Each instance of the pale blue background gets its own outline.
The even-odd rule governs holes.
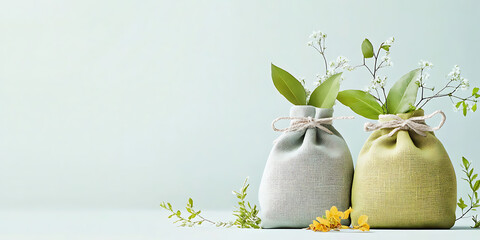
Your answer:
[[[310,85],[316,73],[324,72],[320,56],[305,44],[313,29],[328,32],[328,57],[332,60],[338,55],[345,55],[357,63],[361,62],[360,44],[366,36],[376,45],[394,35],[397,41],[392,49],[393,68],[385,72],[391,76],[388,86],[404,73],[416,67],[421,58],[435,63],[430,82],[440,85],[454,64],[459,64],[472,85],[480,85],[478,69],[480,46],[478,1],[156,1],[1,1],[0,17],[0,208],[156,208],[163,199],[181,207],[190,195],[201,209],[230,209],[235,203],[231,190],[239,188],[246,176],[251,176],[250,200],[256,203],[257,190],[265,162],[277,133],[272,131],[270,124],[273,119],[288,114],[290,105],[274,88],[270,76],[270,61],[285,68],[298,77],[305,77]],[[474,161],[478,172],[480,165],[478,141],[480,112],[466,117],[454,112],[447,98],[428,105],[426,113],[442,108],[448,116],[446,124],[437,134],[451,156],[460,181],[459,163],[462,155]],[[364,118],[358,116],[355,120],[337,121],[334,125],[344,136],[355,159],[369,134],[363,131]],[[364,88],[370,79],[364,70],[347,74],[341,89]],[[337,103],[335,116],[354,115],[349,109]],[[459,182],[459,194],[466,195],[466,183]]]

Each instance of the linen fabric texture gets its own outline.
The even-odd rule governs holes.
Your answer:
[[[388,135],[392,129],[379,129],[372,133],[362,148],[357,161],[352,188],[352,208],[351,219],[355,224],[361,215],[367,215],[369,225],[373,228],[451,228],[455,222],[455,217],[457,186],[455,173],[449,157],[444,147],[433,132],[427,132],[425,137],[418,134],[413,131],[401,130],[390,137]],[[424,115],[423,109],[404,114],[396,114],[403,119]],[[388,119],[379,121],[390,121]]]
[[[333,134],[328,133],[318,128],[308,128],[298,131],[285,132],[276,140],[268,158],[260,185],[259,193],[260,215],[263,228],[304,228],[309,226],[315,218],[325,215],[325,211],[335,206],[342,212],[350,207],[350,196],[353,173],[353,163],[350,151],[345,141],[338,131],[331,124],[324,124]],[[318,108],[311,106],[293,106],[290,111],[290,117],[299,117],[326,118],[332,117],[333,109]],[[350,219],[342,220],[343,224],[349,225]]]

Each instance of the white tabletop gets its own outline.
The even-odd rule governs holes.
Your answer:
[[[320,233],[299,229],[268,229],[256,230],[252,229],[218,228],[209,225],[191,228],[183,228],[174,226],[171,219],[167,219],[167,213],[161,210],[97,210],[85,209],[87,210],[0,210],[0,239],[12,240],[19,239],[46,239],[50,240],[61,239],[73,240],[78,239],[132,239],[136,240],[149,239],[206,239],[210,240],[219,239],[240,239],[244,240],[259,239],[363,239],[480,239],[480,230],[470,229],[471,219],[460,220],[451,230],[380,230],[373,229],[369,232],[364,232],[349,230],[344,230],[337,232]],[[232,218],[229,212],[209,211],[204,211],[205,216],[210,216],[214,219],[228,220]]]

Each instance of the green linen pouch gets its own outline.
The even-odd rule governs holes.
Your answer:
[[[342,212],[350,207],[350,194],[353,175],[353,163],[350,151],[345,141],[338,131],[330,124],[321,124],[334,134],[330,134],[318,127],[311,127],[293,131],[286,131],[276,140],[268,158],[264,171],[259,190],[260,215],[263,228],[306,228],[317,217],[325,216],[325,211],[335,206]],[[310,117],[314,119],[331,118],[333,113],[333,109],[318,108],[311,106],[293,106],[290,111],[290,117],[297,118],[306,118]],[[343,224],[349,225],[350,220],[342,220]],[[291,120],[290,127],[294,126],[295,121]]]
[[[356,223],[361,215],[367,215],[371,228],[451,228],[455,221],[456,197],[456,176],[450,159],[442,144],[433,132],[425,132],[426,136],[420,135],[414,131],[402,130],[396,132],[391,136],[387,136],[393,129],[378,129],[372,133],[362,148],[357,161],[352,188],[352,211],[351,215],[352,223]],[[424,115],[423,109],[403,114],[396,114],[403,119],[407,119]],[[380,122],[393,120],[391,119],[380,119]]]

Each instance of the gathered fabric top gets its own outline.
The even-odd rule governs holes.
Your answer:
[[[276,119],[272,122],[272,127],[274,131],[282,132],[286,132],[301,131],[308,128],[317,128],[329,134],[333,134],[334,133],[324,126],[322,125],[326,124],[331,125],[333,120],[352,119],[355,117],[351,116],[336,117],[320,118],[315,118],[308,116],[310,117],[280,117]],[[290,125],[291,126],[281,129],[275,128],[275,123],[281,120],[293,120]]]
[[[386,121],[380,121],[376,123],[369,122],[365,123],[364,128],[365,131],[374,131],[380,129],[394,129],[387,135],[390,137],[400,130],[412,130],[418,134],[425,137],[426,136],[426,132],[430,132],[438,130],[442,127],[446,120],[446,115],[440,110],[438,110],[427,116],[420,116],[412,117],[407,119],[403,119],[397,115],[392,114],[380,115],[378,120],[388,120]],[[440,114],[442,118],[438,126],[436,127],[431,127],[425,124],[425,120],[433,117],[438,114]]]

